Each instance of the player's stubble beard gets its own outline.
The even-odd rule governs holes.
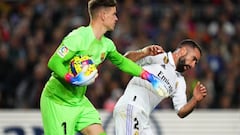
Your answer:
[[[186,66],[190,66],[186,64],[186,60],[183,56],[181,57],[180,57],[177,63],[176,68],[177,71],[183,73],[185,71],[184,67]]]

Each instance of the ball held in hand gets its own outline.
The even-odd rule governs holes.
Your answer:
[[[79,85],[87,85],[91,84],[89,82],[93,83],[98,74],[98,72],[96,66],[91,58],[92,57],[86,56],[75,56],[70,62],[70,72],[74,77],[78,78],[76,82]]]
[[[83,57],[77,56],[76,56],[71,60],[70,65],[70,72],[75,76],[81,72],[85,72],[83,73],[87,76],[91,74],[94,70],[97,70],[95,64],[94,64],[92,59],[90,58],[92,57],[86,56],[81,56]]]

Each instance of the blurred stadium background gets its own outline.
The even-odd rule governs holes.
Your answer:
[[[205,53],[196,69],[190,71],[185,74],[188,87],[188,96],[191,97],[191,92],[193,87],[197,80],[201,81],[207,86],[208,92],[208,96],[201,102],[193,113],[187,118],[182,120],[178,118],[172,108],[171,100],[167,99],[158,105],[152,117],[153,126],[157,134],[166,135],[197,134],[206,135],[240,135],[240,129],[240,44],[240,0],[127,0],[118,0],[118,14],[119,20],[114,31],[106,34],[113,39],[119,51],[123,53],[129,50],[136,50],[150,44],[159,44],[167,51],[173,50],[179,41],[185,38],[192,38],[201,44]],[[47,67],[47,61],[64,36],[73,29],[82,25],[87,25],[89,21],[87,10],[87,0],[1,0],[0,3],[0,134],[38,135],[42,135],[41,123],[39,111],[39,99],[42,89],[50,74],[50,72]],[[99,68],[100,77],[96,81],[96,83],[90,86],[87,92],[87,95],[94,105],[100,110],[103,117],[104,125],[109,135],[113,134],[113,125],[111,117],[111,112],[116,101],[123,92],[125,87],[131,76],[124,73],[119,70],[109,62],[105,61]]]

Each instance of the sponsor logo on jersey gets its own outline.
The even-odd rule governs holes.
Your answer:
[[[163,71],[160,71],[158,74],[158,75],[163,82],[166,89],[167,89],[168,93],[171,93],[173,91],[173,87],[172,87],[170,82],[168,78],[165,76]]]
[[[61,58],[62,56],[62,58],[66,56],[66,55],[69,51],[69,49],[65,46],[63,44],[63,46],[59,48],[57,53]]]

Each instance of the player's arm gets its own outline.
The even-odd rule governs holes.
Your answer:
[[[164,52],[163,48],[161,46],[157,45],[152,45],[148,46],[142,49],[134,51],[129,51],[124,54],[124,56],[130,59],[135,62],[147,56],[154,56],[163,52]]]
[[[136,76],[140,76],[140,74],[141,74],[143,70],[142,67],[141,67],[129,59],[125,57],[117,51],[116,50],[111,52],[110,52],[107,57],[108,57],[109,60],[121,70],[131,75]]]
[[[68,62],[75,54],[75,53],[67,48],[64,49],[68,49],[64,51],[66,52],[61,52],[61,50],[59,50],[64,48],[60,46],[56,51],[50,58],[48,64],[48,66],[50,69],[52,71],[59,77],[63,79],[64,79],[65,75],[69,72],[66,68],[65,66],[66,62]]]
[[[181,118],[183,118],[190,114],[194,109],[198,103],[199,102],[207,95],[207,91],[205,86],[199,82],[198,82],[194,89],[193,93],[193,97],[179,110],[178,115]]]
[[[115,50],[111,52],[109,52],[108,56],[107,56],[109,60],[121,70],[129,74],[134,76],[138,76],[148,81],[152,84],[155,89],[157,89],[159,88],[160,80],[154,75],[145,70],[141,67],[129,59],[125,57],[117,51]]]
[[[60,79],[65,80],[67,82],[74,85],[80,86],[90,84],[92,80],[86,80],[86,77],[81,73],[75,76],[73,76],[73,74],[69,72],[68,68],[65,67],[65,65],[68,65],[70,60],[71,59],[75,56],[75,52],[73,51],[72,51],[65,46],[60,46],[52,56],[49,61],[48,63],[48,67],[55,73],[59,80]],[[98,76],[96,76],[92,78],[94,79]],[[90,82],[85,82],[88,81]]]

